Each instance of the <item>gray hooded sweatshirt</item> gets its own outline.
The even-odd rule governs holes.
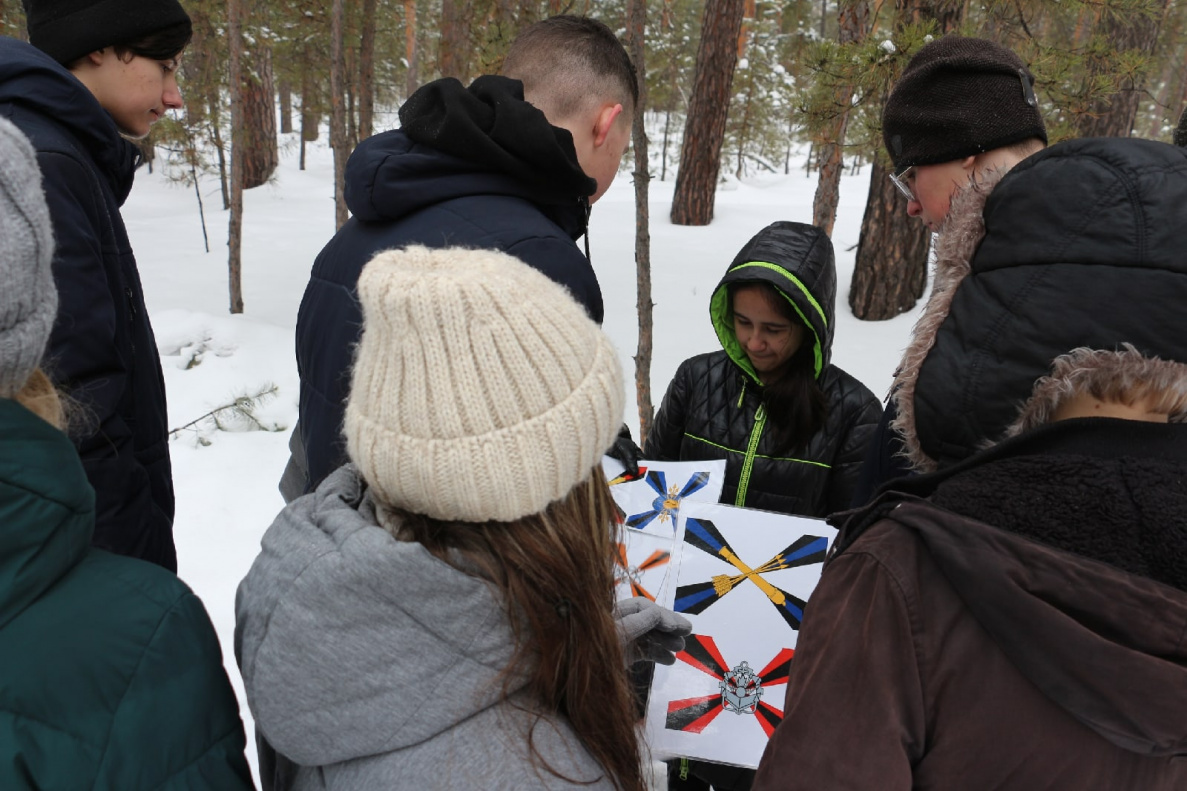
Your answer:
[[[610,789],[614,787],[563,718],[541,719],[524,711],[523,676],[512,676],[509,699],[503,699],[501,675],[515,647],[503,604],[487,582],[459,571],[430,555],[420,544],[398,541],[378,525],[374,507],[354,467],[347,466],[329,476],[316,492],[295,501],[282,511],[263,538],[262,550],[237,591],[235,649],[261,748],[261,771],[264,790],[351,789]],[[562,778],[529,759],[529,736],[540,755]]]

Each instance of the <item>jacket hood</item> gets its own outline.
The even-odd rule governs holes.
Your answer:
[[[1187,560],[1181,551],[1187,532],[1187,426],[1094,418],[1057,422],[1001,444],[948,469],[899,482],[872,507],[849,515],[836,545],[842,553],[864,528],[883,515],[918,535],[966,607],[1016,667],[1033,684],[1071,716],[1117,746],[1144,756],[1187,756],[1187,730],[1183,726],[1187,698]]]
[[[0,629],[51,587],[88,552],[94,528],[94,495],[74,447],[67,436],[12,400],[0,398],[0,437],[4,438],[0,457]]]
[[[85,86],[66,69],[40,50],[24,42],[0,36],[0,113],[11,114],[2,105],[26,109],[67,130],[79,141],[110,185],[120,206],[132,188],[135,170],[139,163],[139,152],[133,144],[122,138],[114,121]]]
[[[521,82],[501,77],[484,76],[465,88],[456,79],[441,79],[421,87],[400,109],[401,129],[377,135],[361,143],[351,155],[346,172],[346,199],[351,212],[363,222],[392,222],[441,201],[477,195],[506,195],[523,198],[539,206],[574,238],[584,233],[589,206],[588,199],[596,190],[596,182],[581,171],[571,133],[549,123],[543,113],[524,100]]]
[[[728,288],[730,284],[756,281],[768,283],[782,293],[811,333],[814,350],[815,375],[818,379],[831,358],[836,289],[836,274],[832,243],[820,228],[797,222],[779,221],[760,231],[740,251],[715,289],[710,302],[710,315],[721,344],[732,360],[756,383],[761,385],[761,381],[736,337],[732,322]]]
[[[374,507],[355,469],[347,465],[328,477],[316,491],[289,504],[264,536],[261,553],[239,588],[236,601],[235,649],[251,709],[261,734],[276,751],[301,765],[324,765],[383,753],[420,743],[500,701],[503,672],[515,646],[505,613],[489,585],[434,558],[420,544],[398,541],[377,525]]]
[[[895,380],[896,428],[903,437],[911,464],[924,472],[954,463],[1001,439],[1039,378],[1048,374],[1056,357],[1080,347],[1116,351],[1128,342],[1143,356],[1177,362],[1187,361],[1187,315],[1180,309],[1187,297],[1187,260],[1179,237],[1187,222],[1187,151],[1163,143],[1134,139],[1101,138],[1066,141],[1029,157],[1006,174],[994,173],[954,195],[951,211],[937,241],[934,285]]]

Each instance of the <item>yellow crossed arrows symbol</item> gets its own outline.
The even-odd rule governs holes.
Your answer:
[[[757,569],[752,569],[743,562],[727,547],[721,547],[718,554],[741,572],[739,576],[715,575],[712,579],[714,589],[719,598],[727,593],[736,585],[748,578],[776,605],[781,606],[787,601],[783,592],[773,586],[764,579],[761,574],[787,567],[783,561],[782,553],[768,561]]]

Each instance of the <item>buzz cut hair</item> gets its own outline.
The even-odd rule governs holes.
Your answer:
[[[510,46],[501,70],[502,75],[523,82],[525,99],[538,106],[553,123],[569,118],[593,101],[611,100],[623,105],[625,118],[632,118],[638,104],[639,88],[635,69],[624,47],[609,27],[595,19],[573,15],[558,15],[534,23],[519,34]]]

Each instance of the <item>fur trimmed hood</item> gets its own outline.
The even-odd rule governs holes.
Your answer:
[[[1027,408],[1038,380],[1051,376],[1053,361],[1079,348],[1108,352],[1131,348],[1135,357],[1160,359],[1165,365],[1187,360],[1187,257],[1181,236],[1187,224],[1187,151],[1147,140],[1100,138],[1067,141],[1032,156],[1007,173],[994,172],[954,196],[951,211],[937,242],[933,291],[915,329],[895,382],[896,428],[903,437],[909,462],[925,472],[955,463],[1014,432],[1020,414],[1049,415],[1052,392],[1070,393],[1067,387],[1049,387],[1038,396],[1048,406]],[[1166,379],[1170,387],[1183,387],[1187,380],[1180,371]]]
[[[972,181],[952,197],[948,216],[936,240],[931,295],[913,330],[910,342],[898,369],[892,390],[897,416],[891,426],[904,437],[907,458],[915,469],[931,472],[937,465],[920,447],[915,426],[914,397],[919,371],[931,350],[940,326],[948,316],[955,292],[970,270],[970,262],[985,233],[983,210],[990,194],[1008,171],[1004,169],[995,169],[986,173],[981,181]]]

